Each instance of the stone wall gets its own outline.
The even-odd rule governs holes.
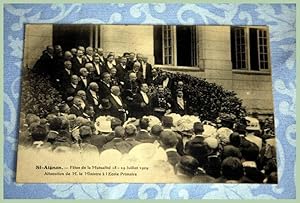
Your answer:
[[[102,25],[101,28],[101,45],[103,49],[107,52],[115,52],[116,56],[122,56],[124,52],[129,52],[140,53],[149,57],[149,63],[153,63],[154,59],[154,51],[153,26],[131,25],[130,26],[126,25]]]
[[[52,45],[52,39],[53,33],[52,25],[50,24],[27,24],[25,28],[25,33],[24,54],[24,58],[23,63],[24,67],[32,68],[35,63],[39,58],[42,54],[43,50],[45,50],[48,45]]]

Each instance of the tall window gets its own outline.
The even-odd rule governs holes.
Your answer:
[[[72,48],[79,46],[85,46],[83,47],[91,46],[96,48],[100,47],[100,33],[101,35],[100,25],[78,24],[57,24],[53,25],[53,44],[56,45],[61,45],[64,50],[69,50]]]
[[[155,64],[169,65],[178,66],[198,66],[197,53],[197,43],[196,26],[154,26],[154,46]]]
[[[266,71],[266,72],[270,70],[269,53],[268,31],[266,27],[231,27],[231,53],[232,59],[233,69],[239,70],[252,71]]]

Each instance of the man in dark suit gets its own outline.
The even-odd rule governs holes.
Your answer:
[[[72,63],[73,69],[75,74],[79,75],[80,74],[80,70],[83,66],[84,68],[84,66],[86,62],[85,58],[83,56],[83,51],[81,50],[77,50],[77,52],[76,57],[72,59]]]
[[[74,114],[78,117],[79,116],[83,116],[83,112],[84,112],[81,106],[82,101],[83,102],[81,98],[77,96],[75,96],[73,100],[73,104],[70,109],[70,114]]]
[[[123,89],[122,97],[123,99],[126,103],[127,104],[130,115],[129,114],[130,118],[132,115],[131,111],[132,113],[134,110],[134,105],[133,101],[138,91],[138,83],[136,81],[137,78],[135,73],[131,72],[133,73],[129,73],[129,80],[127,81],[126,82]]]
[[[63,100],[68,101],[72,101],[73,98],[80,89],[78,85],[79,79],[80,78],[76,75],[72,75],[71,78],[71,82],[67,84],[64,87],[63,85],[64,91],[62,91],[62,96]]]
[[[133,65],[135,61],[134,58],[135,60],[135,53],[131,52],[129,55],[126,66],[128,71],[132,70],[133,69]]]
[[[54,65],[56,70],[57,70],[55,74],[55,79],[60,79],[60,75],[63,71],[65,68],[65,61],[70,61],[72,64],[72,61],[71,61],[73,57],[71,52],[69,51],[65,51],[64,56],[65,57],[60,57],[54,61]],[[73,70],[72,68],[72,72],[74,72]]]
[[[141,66],[140,62],[136,61],[133,65],[133,67],[132,71],[128,72],[131,73],[132,73],[132,72],[136,74],[137,79],[136,80],[138,84],[142,84],[145,80],[144,79],[143,74],[141,70]]]
[[[150,79],[147,81],[148,85],[156,87],[160,85],[162,82],[161,83],[161,78],[159,77],[157,68],[153,68],[152,70],[152,74]]]
[[[199,142],[203,143],[204,142],[204,138],[202,134],[204,131],[203,124],[200,122],[195,122],[193,125],[193,130],[194,136],[193,136],[194,138],[187,142],[186,145],[186,146],[193,142]]]
[[[142,57],[141,66],[141,70],[143,77],[144,81],[148,82],[147,83],[148,85],[152,77],[152,65],[148,63],[148,57],[144,56]]]
[[[140,142],[143,143],[152,143],[156,140],[155,137],[151,136],[148,131],[147,128],[148,130],[149,124],[149,119],[145,118],[141,118],[139,121],[139,125],[140,129],[136,136],[135,140]]]
[[[148,95],[148,93],[149,89],[147,84],[146,83],[142,83],[140,87],[140,92],[138,92],[135,96],[133,100],[134,108],[133,112],[132,113],[136,118],[140,118],[143,116],[149,115],[151,112],[151,106],[150,99]]]
[[[173,118],[169,116],[163,116],[161,119],[162,126],[164,131],[170,131],[174,133],[175,133],[176,136],[178,140],[178,142],[176,146],[176,149],[178,153],[182,156],[184,155],[184,151],[183,140],[181,135],[177,133],[172,130],[172,127],[174,127],[173,120]]]
[[[177,95],[173,101],[172,106],[172,112],[179,114],[182,116],[188,113],[188,104],[187,100],[184,99],[183,91],[181,90],[177,90],[176,96]]]
[[[61,70],[58,75],[59,85],[60,83],[60,90],[61,88],[64,92],[65,90],[65,86],[71,82],[71,77],[73,74],[72,68],[72,64],[71,61],[65,61],[64,64],[64,69]]]
[[[88,63],[92,63],[93,62],[93,58],[94,52],[92,47],[87,47],[86,50],[86,62]]]
[[[161,84],[164,89],[167,88],[171,90],[172,90],[173,82],[171,79],[172,78],[169,78],[166,72],[162,72],[160,76],[160,78]]]
[[[106,58],[104,56],[104,52],[103,48],[98,48],[97,53],[99,57],[101,66],[103,66],[106,62]]]
[[[111,79],[111,85],[113,86],[114,85],[119,86],[120,84],[121,86],[120,81],[116,74],[117,72],[117,70],[114,66],[113,69],[112,67],[110,71]]]
[[[104,72],[102,75],[102,78],[100,82],[99,83],[99,92],[100,96],[102,99],[108,97],[110,95],[111,81],[111,77],[109,73],[108,72]]]
[[[110,54],[107,56],[107,57],[105,65],[104,64],[103,68],[105,72],[110,72],[110,69],[116,66],[114,63],[115,62],[114,55]]]
[[[88,87],[87,92],[86,90],[86,95],[87,101],[90,106],[93,106],[94,110],[96,115],[99,115],[100,111],[100,103],[101,99],[99,95],[99,87],[97,83],[95,82],[91,82]]]
[[[119,81],[123,83],[123,86],[125,82],[128,78],[128,71],[126,67],[126,63],[127,59],[125,57],[121,57],[120,63],[116,65],[117,72],[116,75],[119,79]]]
[[[193,138],[187,142],[186,141],[185,148],[185,152],[190,155],[197,159],[200,164],[204,164],[208,162],[207,157],[211,151],[208,145],[204,142],[204,138],[202,134],[205,131],[201,122],[195,122],[193,126],[194,136],[194,138]]]
[[[86,105],[84,109],[83,116],[83,118],[87,119],[89,121],[95,121],[95,117],[93,116],[95,116],[95,112],[93,106],[90,106]]]
[[[100,60],[100,57],[98,56],[94,56],[93,65],[95,69],[94,73],[94,77],[93,81],[96,82],[100,82],[101,76],[101,75],[103,72],[103,67],[104,63],[102,64]]]
[[[168,161],[174,168],[179,161],[181,156],[178,153],[176,148],[178,141],[178,139],[175,133],[171,131],[162,131],[160,135],[161,144],[162,146],[165,150],[168,157]]]
[[[80,80],[78,84],[80,89],[83,90],[87,90],[88,86],[91,81],[91,80],[88,74],[89,74],[88,70],[85,68],[81,68],[80,71],[80,76],[79,78]]]
[[[33,67],[33,71],[47,77],[52,77],[50,76],[54,73],[53,70],[54,62],[53,58],[54,50],[53,46],[49,45],[43,53],[42,55],[37,61]]]
[[[120,88],[117,86],[112,86],[111,89],[111,93],[108,98],[111,104],[111,110],[110,108],[111,116],[113,116],[120,119],[122,122],[126,121],[128,112],[126,109],[126,104],[125,104],[120,96]]]
[[[151,98],[151,104],[153,111],[153,113],[156,117],[161,118],[165,113],[170,112],[171,104],[171,103],[170,99],[165,96],[163,87],[159,85],[157,93],[154,97]]]

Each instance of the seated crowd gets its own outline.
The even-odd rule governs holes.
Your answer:
[[[50,151],[78,149],[85,150],[94,149],[98,151],[100,155],[112,149],[117,150],[123,155],[146,143],[162,148],[166,155],[168,164],[172,167],[177,177],[184,182],[207,183],[277,183],[277,172],[276,151],[273,118],[259,120],[256,115],[237,120],[232,118],[228,115],[222,114],[214,121],[201,121],[194,112],[190,112],[188,106],[188,95],[186,95],[181,81],[170,81],[165,74],[152,67],[147,62],[147,58],[139,54],[130,53],[126,53],[116,60],[112,52],[105,58],[101,48],[95,50],[91,47],[74,49],[63,53],[60,46],[54,48],[49,45],[33,69],[49,77],[53,84],[62,94],[64,101],[45,118],[41,118],[33,114],[21,114],[20,129],[20,145],[40,150],[45,149]]]

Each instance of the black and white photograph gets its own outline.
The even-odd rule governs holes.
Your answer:
[[[274,127],[274,113],[272,89],[272,69],[268,26],[238,26],[224,25],[220,26],[196,25],[105,25],[95,24],[25,24],[24,45],[19,122],[19,137],[16,178],[18,183],[124,183],[244,183],[277,184],[276,137]]]

